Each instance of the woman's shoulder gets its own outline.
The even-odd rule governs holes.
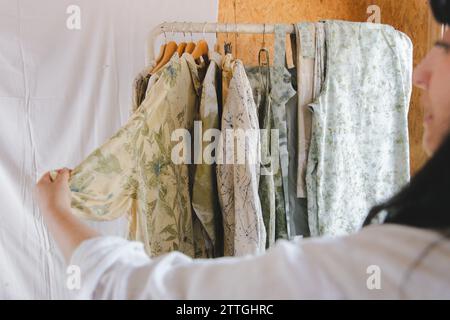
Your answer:
[[[418,228],[395,224],[382,224],[380,225],[374,225],[363,228],[359,231],[350,235],[335,237],[327,237],[303,239],[296,240],[295,243],[305,247],[327,247],[339,249],[343,247],[365,250],[375,250],[380,249],[387,252],[390,250],[403,250],[410,247],[415,253],[417,248],[423,248],[424,244],[428,244],[444,237],[437,231]]]
[[[433,296],[431,291],[442,292],[448,292],[450,279],[443,274],[450,261],[450,241],[446,241],[438,232],[399,225],[387,224],[367,227],[352,235],[332,238],[326,237],[282,242],[278,244],[279,252],[284,256],[284,260],[292,262],[292,275],[301,266],[302,272],[307,270],[318,284],[325,283],[324,287],[334,292],[339,292],[342,297],[351,298],[398,298],[398,293],[408,269],[421,257],[422,253],[434,243],[439,243],[438,250],[434,250],[414,273],[415,279],[410,283],[414,289],[424,286],[431,290],[424,292],[407,292],[410,297],[424,297]],[[382,280],[382,290],[369,290],[367,281],[379,273]],[[440,285],[445,280],[444,288]],[[441,244],[440,239],[444,240]]]
[[[349,241],[358,241],[366,239],[371,239],[376,240],[379,242],[395,241],[402,242],[407,242],[412,244],[417,243],[433,241],[439,238],[443,238],[442,234],[435,230],[420,228],[397,224],[382,224],[378,225],[373,225],[363,228],[358,232],[345,238]]]
[[[434,243],[439,243],[442,258],[450,259],[450,241],[446,241],[443,235],[435,231],[390,224],[383,224],[366,227],[351,235],[336,237],[326,237],[302,239],[297,239],[293,241],[280,241],[274,249],[274,255],[280,254],[294,260],[304,260],[310,262],[318,267],[351,270],[352,266],[360,269],[360,271],[366,272],[366,268],[361,269],[361,266],[379,265],[388,268],[395,266],[399,267],[408,265],[412,262],[428,247]]]

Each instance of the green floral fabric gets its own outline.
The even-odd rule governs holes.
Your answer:
[[[308,219],[312,236],[330,235],[335,236],[353,233],[360,228],[371,207],[395,194],[409,179],[408,111],[411,93],[412,59],[412,45],[410,39],[404,34],[387,25],[338,21],[325,21],[325,31],[327,56],[325,81],[322,92],[318,98],[310,107],[313,112],[312,135],[307,170]]]
[[[171,141],[171,134],[176,129],[192,129],[195,111],[198,107],[200,84],[197,66],[190,55],[185,54],[180,58],[175,54],[168,64],[155,75],[156,79],[141,104],[126,124],[108,141],[94,152],[73,171],[70,181],[72,196],[72,206],[76,215],[84,218],[96,220],[112,220],[124,214],[129,213],[129,239],[142,241],[148,253],[153,257],[175,250],[180,251],[191,257],[208,257],[204,237],[196,234],[203,233],[205,228],[201,225],[201,219],[194,219],[191,205],[189,169],[187,164],[175,164],[171,157],[172,148],[177,142]],[[139,99],[143,99],[142,90]]]
[[[267,236],[266,239],[266,249],[274,245],[276,238],[275,234],[276,226],[276,197],[275,186],[274,179],[274,175],[280,175],[278,152],[277,147],[272,150],[272,144],[277,142],[271,140],[271,130],[274,126],[271,104],[270,90],[271,86],[271,67],[267,65],[261,65],[258,67],[250,67],[245,69],[253,92],[253,97],[258,110],[259,125],[261,130],[261,167],[258,192],[260,199],[263,218]],[[275,164],[272,157],[275,157]]]
[[[287,144],[286,104],[296,93],[291,84],[291,75],[284,65],[285,57],[285,38],[286,34],[283,26],[275,25],[275,50],[274,65],[270,67],[247,67],[246,71],[251,85],[255,102],[258,108],[259,122],[260,128],[266,130],[261,132],[261,174],[259,186],[259,193],[267,236],[266,246],[271,247],[277,239],[290,239],[288,223],[292,220],[291,216],[295,214],[289,210],[288,164],[289,158]],[[271,141],[271,129],[277,130],[278,140]],[[296,193],[295,189],[290,191]]]
[[[289,181],[288,179],[289,171],[288,134],[286,108],[286,104],[296,93],[291,84],[291,75],[285,66],[286,56],[286,33],[284,25],[275,25],[275,52],[272,79],[272,83],[271,96],[273,104],[273,110],[274,128],[278,130],[279,136],[279,158],[281,175],[274,175],[277,201],[276,199],[276,239],[291,239],[292,237],[290,228],[292,219],[292,213],[289,206]]]

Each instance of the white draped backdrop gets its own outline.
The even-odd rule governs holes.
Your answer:
[[[110,136],[127,120],[130,111],[132,79],[144,67],[147,36],[153,27],[164,21],[174,21],[213,22],[217,20],[218,0],[0,0],[0,299],[65,299],[71,297],[71,291],[66,288],[66,271],[61,257],[46,229],[40,213],[32,196],[32,187],[44,171],[65,166],[73,167]],[[113,222],[91,224],[106,234],[125,235],[126,221],[122,220]],[[72,5],[80,9],[79,14],[75,11],[66,11]]]

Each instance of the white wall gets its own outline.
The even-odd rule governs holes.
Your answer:
[[[45,228],[41,216],[32,197],[32,187],[43,172],[64,166],[73,167],[116,131],[128,119],[131,100],[131,84],[135,76],[144,66],[147,35],[154,26],[165,21],[215,22],[217,18],[217,0],[0,0],[0,299],[16,298],[27,299],[70,298],[70,293],[65,286],[65,272],[61,257]],[[69,30],[65,24],[70,15],[65,12],[69,5],[78,5],[81,10],[81,30]],[[109,223],[95,224],[103,233],[124,235],[125,224],[123,220]]]

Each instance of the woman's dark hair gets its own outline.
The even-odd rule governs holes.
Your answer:
[[[446,24],[446,25],[450,24],[450,1],[448,0],[430,0],[430,5],[432,9],[434,15],[437,21],[442,24]]]
[[[426,229],[439,230],[443,231],[450,229],[450,134],[439,149],[424,167],[412,178],[410,182],[405,188],[392,198],[386,202],[373,208],[370,212],[365,221],[364,226],[371,224],[379,215],[383,210],[387,214],[383,223],[397,224]]]

